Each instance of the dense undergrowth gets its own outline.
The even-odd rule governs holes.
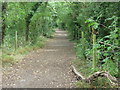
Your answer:
[[[1,44],[2,52],[2,62],[3,66],[7,66],[15,64],[17,62],[21,61],[24,56],[25,55],[29,52],[33,50],[35,50],[44,46],[44,42],[48,39],[46,38],[51,38],[54,32],[53,28],[55,28],[54,23],[52,23],[54,19],[52,13],[54,13],[55,12],[51,12],[52,8],[48,3],[49,2],[3,2],[2,5],[2,21],[3,19],[2,26],[2,41],[3,43]]]
[[[83,73],[83,75],[88,76],[98,71],[106,71],[110,73],[113,76],[117,78],[119,78],[120,77],[118,64],[120,61],[120,38],[120,34],[119,19],[120,21],[118,6],[119,8],[119,3],[107,2],[98,2],[96,3],[92,2],[80,3],[76,2],[72,3],[70,2],[68,3],[62,3],[56,4],[59,6],[57,7],[56,7],[58,15],[58,26],[63,29],[68,30],[70,39],[76,42],[75,47],[77,59],[74,64],[78,69],[79,71]],[[79,82],[77,84],[78,87],[107,87],[111,88],[115,86],[111,86],[108,80],[104,78],[99,78],[91,85]]]
[[[32,51],[36,50],[43,47],[45,42],[47,39],[48,38],[43,37],[39,37],[38,41],[33,45],[31,45],[27,44],[21,47],[17,48],[17,49],[16,51],[14,47],[8,48],[5,47],[7,46],[3,46],[2,49],[2,66],[4,67],[8,67],[21,61],[22,61],[22,60],[26,54],[27,54]]]

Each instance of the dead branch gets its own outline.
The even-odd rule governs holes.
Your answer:
[[[95,81],[93,80],[99,77],[104,77],[108,78],[110,82],[114,85],[118,85],[118,80],[107,72],[101,71],[96,72],[88,77],[87,78],[82,75],[77,71],[73,65],[72,66],[72,70],[79,80],[86,81],[84,82],[91,83],[93,81]]]
[[[113,47],[120,49],[120,47],[109,44],[106,44],[107,45]],[[101,44],[105,44],[104,42],[98,42]]]

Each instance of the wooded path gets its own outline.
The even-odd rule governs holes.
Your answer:
[[[74,82],[76,81],[74,76],[72,72],[71,71],[71,63],[75,58],[75,53],[73,49],[73,43],[70,42],[67,35],[67,32],[57,29],[53,38],[48,40],[46,43],[44,48],[33,51],[28,54],[23,60],[23,61],[17,64],[12,66],[13,67],[6,69],[8,70],[3,71],[3,78],[2,85],[3,83],[3,88],[7,87],[8,88],[70,88],[75,87]]]

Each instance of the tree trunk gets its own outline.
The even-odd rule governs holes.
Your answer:
[[[30,23],[26,22],[26,41],[28,41],[29,31],[29,24]]]
[[[6,13],[7,3],[5,2],[3,3],[2,4],[2,44],[4,40],[6,25],[5,22],[5,17]]]
[[[31,12],[27,15],[26,20],[26,41],[30,40],[29,39],[29,29],[30,21],[34,14],[36,12],[38,8],[42,3],[43,2],[37,2],[32,8],[32,10],[34,13]]]

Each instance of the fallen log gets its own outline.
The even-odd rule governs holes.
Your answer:
[[[108,78],[111,83],[111,84],[116,85],[118,85],[118,80],[107,72],[103,71],[100,71],[96,72],[88,77],[87,78],[80,74],[72,64],[72,72],[76,75],[78,80],[81,80],[86,82],[87,83],[92,83],[90,82],[95,81],[93,80],[99,77],[104,77]]]

